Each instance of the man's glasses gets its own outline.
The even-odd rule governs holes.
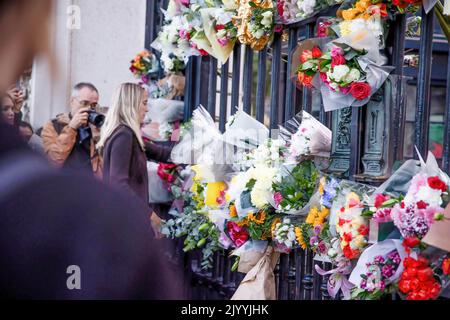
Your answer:
[[[97,103],[90,103],[89,101],[83,100],[81,101],[77,99],[77,100],[83,108],[89,107],[93,110],[97,109],[98,106],[99,108],[99,104]]]

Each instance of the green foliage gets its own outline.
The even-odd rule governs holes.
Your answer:
[[[309,161],[304,161],[298,165],[287,175],[281,179],[281,182],[273,184],[273,191],[281,193],[283,199],[280,204],[281,210],[301,209],[308,203],[316,188],[319,173],[313,162],[308,160]]]

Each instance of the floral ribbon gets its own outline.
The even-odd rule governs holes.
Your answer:
[[[336,268],[329,271],[326,271],[317,265],[315,265],[315,269],[318,274],[322,276],[330,275],[329,279],[327,283],[327,290],[331,297],[335,298],[339,291],[342,290],[345,299],[350,299],[350,291],[354,286],[347,278],[351,271],[347,266],[341,266]]]

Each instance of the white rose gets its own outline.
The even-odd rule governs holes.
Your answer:
[[[337,65],[339,66],[335,66],[332,74],[330,77],[334,79],[337,82],[341,82],[346,75],[350,72],[350,68],[348,66],[344,65]]]
[[[354,68],[350,70],[350,71],[345,78],[344,82],[350,83],[356,81],[360,79],[361,74],[359,70],[355,68]]]
[[[264,30],[260,29],[261,30],[258,30],[255,32],[254,33],[255,38],[259,39],[263,37],[264,35]]]

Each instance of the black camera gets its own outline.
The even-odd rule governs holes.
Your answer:
[[[97,111],[88,111],[89,116],[88,118],[88,122],[94,125],[98,128],[101,128],[103,125],[105,120],[105,116],[96,112]]]

